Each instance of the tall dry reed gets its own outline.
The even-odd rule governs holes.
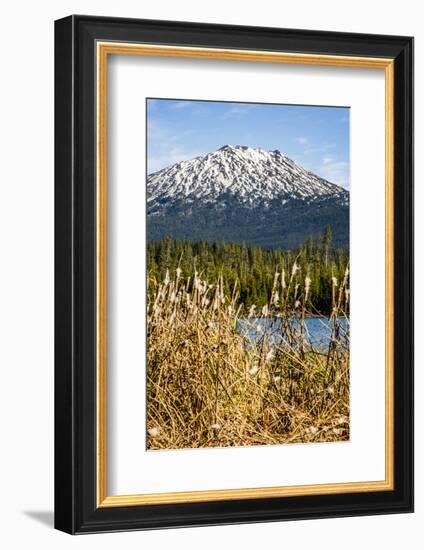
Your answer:
[[[239,300],[237,284],[229,297],[225,295],[222,277],[213,283],[205,280],[196,271],[192,278],[183,279],[179,268],[171,275],[168,271],[163,281],[149,279],[148,322],[147,412],[147,444],[149,449],[168,449],[349,440],[349,323],[345,313],[349,297],[347,269],[342,281],[332,280],[332,312],[329,320],[331,334],[326,348],[314,346],[308,337],[307,318],[312,314],[309,299],[310,279],[307,273],[303,273],[295,260],[289,272],[282,270],[275,274],[273,288],[267,304],[259,310],[253,305],[247,313]]]

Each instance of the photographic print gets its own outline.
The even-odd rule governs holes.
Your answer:
[[[413,37],[397,36],[71,15],[55,22],[55,528],[73,534],[413,512]]]
[[[349,441],[349,108],[151,98],[146,100],[147,134],[147,282],[147,448],[151,450]]]

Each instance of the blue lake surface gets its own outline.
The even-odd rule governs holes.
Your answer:
[[[240,319],[238,323],[238,331],[245,336],[248,341],[257,342],[263,337],[265,333],[270,334],[270,339],[272,343],[279,344],[284,343],[281,333],[281,319],[277,318],[251,318],[249,319]],[[327,350],[331,339],[331,332],[332,324],[327,317],[305,317],[305,324],[306,328],[305,341],[318,350]],[[340,339],[344,344],[349,345],[349,340],[345,333],[348,331],[348,321],[344,318],[340,318]],[[289,320],[292,328],[300,333],[300,323],[299,319],[294,318]]]

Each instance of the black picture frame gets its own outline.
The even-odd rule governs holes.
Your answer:
[[[285,29],[235,26],[83,16],[74,15],[55,22],[55,528],[72,534],[172,527],[226,524],[409,512],[413,511],[413,39],[409,37],[372,35]],[[394,59],[394,281],[394,308],[395,326],[394,351],[394,490],[369,492],[139,506],[97,507],[96,454],[96,120],[96,44],[98,40],[161,44],[293,52],[341,56],[380,57]]]

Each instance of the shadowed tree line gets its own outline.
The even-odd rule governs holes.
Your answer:
[[[349,259],[349,249],[334,247],[331,227],[327,226],[324,235],[319,235],[315,238],[309,238],[303,246],[288,250],[277,248],[270,248],[231,242],[211,242],[200,240],[179,240],[169,237],[155,241],[149,241],[147,247],[147,258],[149,277],[157,281],[165,279],[167,270],[172,279],[178,267],[181,271],[181,276],[186,280],[197,272],[210,284],[216,284],[220,275],[223,276],[225,294],[229,298],[236,284],[239,290],[241,303],[247,308],[254,304],[259,307],[267,303],[272,291],[275,273],[288,272],[295,261],[303,273],[311,279],[309,296],[310,308],[315,313],[330,314],[332,299],[332,282],[335,278],[339,281],[343,278]]]

